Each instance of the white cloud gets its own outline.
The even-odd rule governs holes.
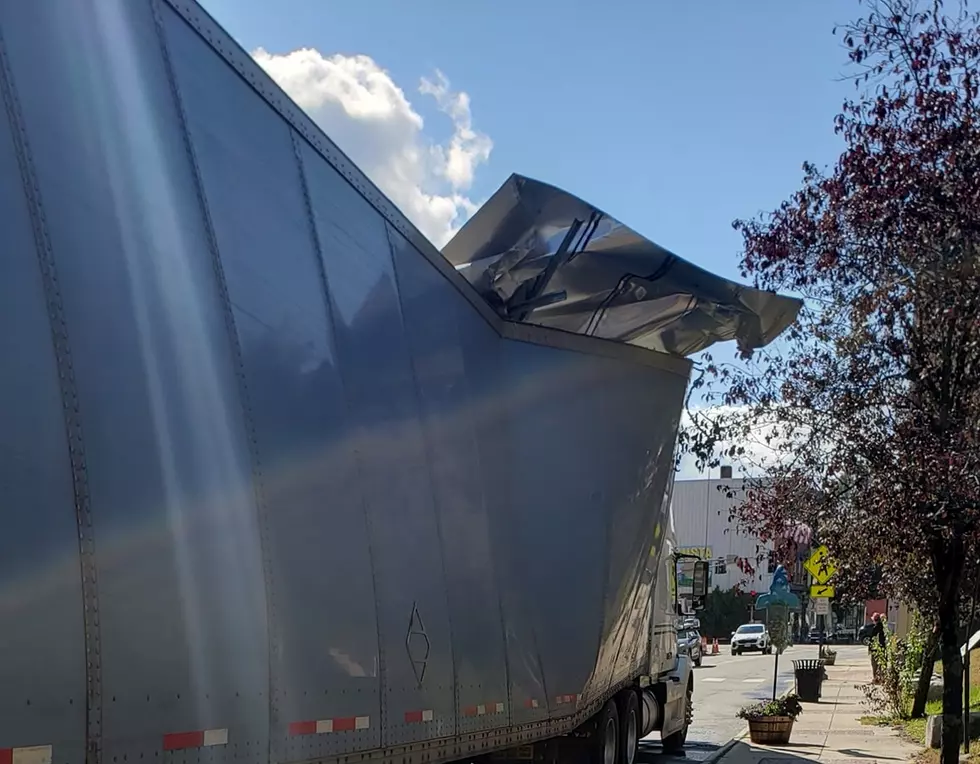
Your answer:
[[[433,98],[437,106],[452,122],[452,135],[441,144],[425,135],[423,118],[386,71],[367,55],[324,55],[314,49],[306,48],[279,55],[257,48],[251,55],[359,167],[369,176],[436,246],[441,247],[478,206],[468,195],[477,169],[488,161],[493,146],[490,137],[474,129],[468,93],[452,90],[448,79],[438,70],[433,79],[421,79],[418,94]]]

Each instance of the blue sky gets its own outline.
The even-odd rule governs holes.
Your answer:
[[[418,92],[420,78],[444,74],[454,91],[468,94],[473,128],[493,141],[489,159],[476,168],[466,196],[478,204],[514,171],[568,188],[674,252],[724,275],[737,276],[739,240],[729,225],[733,219],[773,207],[798,186],[802,161],[830,162],[840,150],[831,121],[853,86],[839,80],[846,58],[831,28],[861,12],[857,0],[664,2],[627,1],[609,3],[501,0],[465,3],[381,0],[205,0],[204,6],[250,51],[260,48],[275,56],[310,47],[324,56],[365,54],[387,73],[424,121],[423,138],[447,142],[454,129],[448,118],[440,119],[436,103]],[[332,135],[345,150],[343,135]]]

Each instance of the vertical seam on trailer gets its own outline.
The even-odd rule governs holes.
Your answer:
[[[651,658],[654,645],[652,631],[657,615],[654,605],[656,594],[656,577],[649,584],[649,595],[644,605],[649,607],[649,625],[645,632],[648,640],[644,657],[640,655],[640,645],[635,643],[630,662],[642,673],[650,674],[652,664]],[[670,459],[666,462],[669,466],[663,482],[663,495],[668,496],[671,477],[674,471],[675,451],[673,445],[670,450]],[[661,499],[655,520],[655,524],[660,524],[666,521],[665,513],[661,514],[665,501]],[[642,555],[638,575],[642,581],[644,567],[649,563],[649,551]],[[676,431],[672,440],[676,443]],[[659,567],[658,561],[655,567]],[[667,535],[663,534],[661,539]]]
[[[605,542],[601,548],[603,557],[601,569],[603,571],[602,592],[596,655],[596,671],[599,667],[598,661],[603,652],[606,625],[605,621],[608,610],[610,575],[612,564],[611,559],[612,555],[611,544],[613,537],[612,525],[613,521],[613,512],[604,512],[605,519],[604,526]],[[602,422],[608,423],[608,412],[606,400],[607,390],[600,375],[600,385],[597,390],[599,408]],[[612,666],[611,675],[603,691],[607,690],[613,683],[615,668],[615,661]],[[601,494],[608,504],[608,494],[607,487],[603,485]],[[591,676],[596,675],[594,670]]]
[[[379,745],[384,746],[387,726],[387,704],[385,698],[386,667],[384,657],[384,646],[381,622],[381,609],[378,593],[378,584],[374,560],[375,556],[370,513],[362,486],[363,475],[360,451],[353,448],[354,462],[359,478],[357,486],[367,535],[368,554],[375,612],[375,627],[378,650],[378,680],[380,728]],[[294,129],[290,126],[289,133],[297,166],[314,253],[328,319],[328,330],[332,336],[334,351],[339,352],[336,332],[337,317],[323,254],[323,245],[317,229],[305,166],[302,157],[300,144]],[[346,425],[351,425],[350,403],[341,363],[336,364],[347,420]]]
[[[633,592],[628,602],[628,615],[619,636],[615,654],[612,664],[612,676],[615,677],[615,672],[620,660],[624,655],[623,651],[634,621],[634,616],[636,609],[636,604],[642,589],[641,582],[642,570],[633,570],[630,577],[632,582]],[[628,673],[633,674],[635,661],[630,657],[628,668]],[[634,655],[636,650],[636,640],[626,654],[628,656]],[[636,677],[627,677],[628,681]],[[610,685],[615,681],[611,678]]]
[[[391,228],[385,220],[385,231],[396,289],[399,314],[404,331],[414,391],[414,396],[419,418],[419,427],[426,463],[426,468],[434,512],[444,595],[447,611],[447,620],[449,631],[450,662],[452,669],[454,707],[453,711],[455,736],[460,734],[460,718],[458,668],[456,658],[456,649],[452,616],[452,604],[449,595],[449,585],[447,573],[440,501],[437,497],[436,485],[432,468],[432,451],[426,429],[420,389],[414,355],[408,335],[409,332],[402,303],[402,293],[395,253],[395,248],[391,238]]]
[[[630,572],[630,580],[633,586],[632,595],[627,602],[628,610],[628,616],[624,624],[621,620],[622,627],[618,635],[615,653],[611,665],[610,687],[615,682],[616,670],[623,655],[623,650],[630,631],[630,627],[633,623],[633,616],[641,589],[640,583],[644,558],[641,553],[636,569]],[[606,613],[610,593],[609,589],[610,575],[612,568],[612,550],[609,543],[612,538],[612,516],[607,514],[606,572],[605,576],[606,584],[604,591],[602,612]],[[599,404],[603,414],[603,421],[608,421],[607,399],[608,389],[605,385],[599,389]],[[628,671],[631,675],[634,670],[634,661],[630,660]],[[635,654],[636,644],[634,640],[632,652]],[[600,636],[600,652],[602,648],[602,641]]]
[[[522,592],[516,599],[520,616],[525,618],[530,632],[534,658],[536,662],[543,695],[543,707],[546,712],[548,725],[552,723],[551,714],[554,702],[549,685],[549,679],[542,656],[538,634],[535,610],[527,608],[527,601]],[[513,502],[514,486],[510,483],[505,503],[507,515],[504,519],[506,525],[516,529],[517,524],[514,520],[516,513]],[[513,476],[513,449],[507,449],[508,461],[508,474]],[[506,435],[510,435],[511,418],[504,418],[507,426]],[[506,337],[501,337],[501,346],[506,353],[507,343]]]
[[[247,436],[251,462],[253,495],[258,522],[264,576],[268,648],[267,653],[269,724],[267,755],[270,762],[275,760],[273,747],[279,723],[278,687],[275,657],[280,649],[274,595],[274,573],[269,550],[269,536],[262,466],[240,344],[215,231],[178,81],[170,53],[159,0],[150,0],[159,46],[175,109],[201,215],[224,319],[231,358],[238,387],[238,394]]]
[[[101,760],[102,728],[102,690],[101,639],[94,529],[87,472],[87,464],[73,361],[66,317],[38,182],[3,35],[0,30],[0,86],[29,211],[50,326],[60,388],[72,478],[79,550],[85,651],[86,701],[86,730],[85,755],[87,764],[98,764]]]
[[[496,589],[498,616],[500,621],[505,677],[505,690],[507,705],[506,709],[508,724],[514,724],[514,708],[507,627],[499,567],[499,555],[493,555],[495,534],[492,530],[493,526],[488,505],[485,481],[481,479],[479,483],[481,505],[487,521],[488,536],[491,558],[492,579]],[[482,450],[480,445],[476,423],[472,414],[468,415],[469,429],[477,461],[478,475],[485,475]],[[459,345],[463,366],[463,382],[468,400],[473,392],[466,373],[468,364],[463,346],[463,337],[459,330],[459,321],[452,321]]]

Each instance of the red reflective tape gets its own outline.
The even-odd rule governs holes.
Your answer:
[[[356,728],[356,717],[350,717],[346,718],[337,718],[333,719],[333,732],[354,731]]]
[[[315,721],[309,721],[295,722],[288,725],[288,734],[291,736],[316,734],[317,730],[317,722]]]
[[[163,739],[163,750],[176,750],[190,748],[203,747],[204,741],[204,731],[196,731],[194,732],[174,733],[165,735]]]
[[[478,715],[478,706],[468,706],[463,709],[464,716],[470,717],[474,717]]]
[[[13,760],[13,749],[5,748],[0,750],[0,764],[12,764]]]
[[[405,713],[404,718],[406,723],[420,723],[422,720],[422,711],[409,711]]]

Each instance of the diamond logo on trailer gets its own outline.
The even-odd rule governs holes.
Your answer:
[[[425,627],[416,603],[414,603],[406,637],[406,648],[419,688],[423,682],[430,650],[430,644]]]

